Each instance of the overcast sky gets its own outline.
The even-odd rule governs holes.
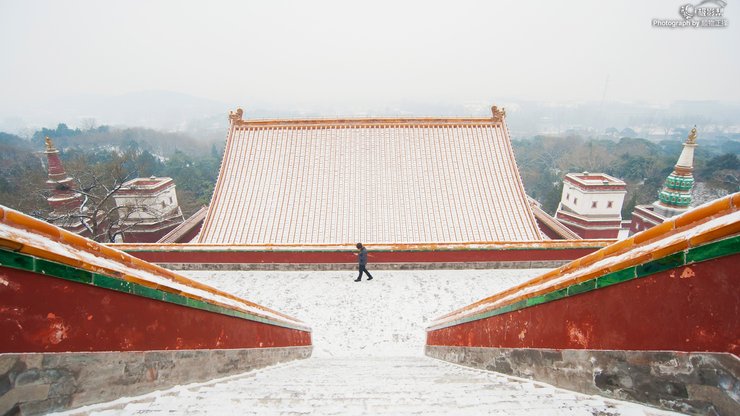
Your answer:
[[[690,0],[595,0],[427,1],[143,1],[65,1],[0,0],[0,110],[26,105],[42,100],[85,94],[120,94],[150,90],[174,91],[234,104],[260,102],[289,106],[299,103],[319,103],[340,106],[416,101],[488,101],[501,97],[562,102],[602,99],[607,79],[606,100],[665,102],[676,100],[740,100],[740,0],[729,0],[724,12],[731,25],[723,29],[653,29],[652,18],[679,19],[678,7]]]

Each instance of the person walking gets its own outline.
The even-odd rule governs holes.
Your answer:
[[[372,275],[368,272],[366,268],[368,253],[366,248],[361,243],[357,243],[356,247],[359,251],[358,255],[359,263],[359,274],[355,282],[360,282],[363,272],[368,276],[368,281],[373,279]]]

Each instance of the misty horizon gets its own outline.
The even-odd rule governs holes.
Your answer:
[[[99,124],[139,126],[172,130],[188,130],[188,124],[222,126],[229,110],[242,106],[247,118],[363,116],[478,116],[487,114],[491,105],[507,106],[512,116],[535,105],[556,107],[637,108],[643,117],[682,117],[678,114],[662,114],[679,103],[713,103],[733,114],[740,103],[740,84],[732,81],[740,71],[740,56],[732,52],[739,37],[740,5],[731,2],[723,9],[730,26],[722,28],[673,29],[652,27],[652,18],[679,19],[678,7],[688,0],[597,2],[575,0],[565,3],[532,0],[527,2],[375,2],[360,6],[337,1],[259,3],[220,1],[208,3],[192,2],[101,3],[87,0],[23,2],[0,1],[0,55],[6,58],[0,68],[0,130],[17,131],[63,123],[75,126],[93,119]],[[740,125],[736,117],[719,117],[709,111],[695,116],[713,123]],[[596,124],[608,121],[599,115]]]

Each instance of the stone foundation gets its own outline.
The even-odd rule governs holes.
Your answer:
[[[0,354],[0,415],[17,414],[32,415],[64,410],[168,388],[177,385],[205,381],[252,370],[283,362],[311,357],[312,346],[304,347],[260,348],[221,350],[200,350],[121,352]]]
[[[622,400],[627,400],[681,412],[706,415],[740,415],[740,358],[730,353],[692,353],[669,351],[554,350],[550,349],[522,349],[432,346],[426,345],[427,356],[462,365],[541,381],[563,388],[589,394],[596,394]]]

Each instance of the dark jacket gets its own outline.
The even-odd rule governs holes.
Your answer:
[[[367,263],[367,259],[368,253],[366,248],[364,247],[362,247],[360,251],[358,256],[360,265],[366,265]]]

